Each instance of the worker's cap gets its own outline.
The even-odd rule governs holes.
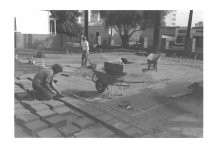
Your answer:
[[[63,72],[63,68],[61,64],[54,64],[52,67],[53,70],[59,72]]]

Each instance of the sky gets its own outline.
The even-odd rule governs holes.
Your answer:
[[[176,14],[176,25],[179,26],[187,26],[189,15],[189,9],[188,11],[178,10]],[[201,11],[195,11],[194,9],[193,13],[192,24],[192,26],[199,21],[203,21],[203,12]]]

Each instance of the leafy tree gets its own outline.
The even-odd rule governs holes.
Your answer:
[[[152,27],[156,26],[154,30],[154,40],[153,45],[156,46],[157,46],[157,42],[159,42],[158,36],[159,34],[161,25],[164,25],[164,19],[163,19],[166,14],[170,12],[171,11],[164,11],[158,10],[160,11],[150,10],[105,10],[101,10],[99,11],[95,10],[95,12],[99,12],[101,16],[104,20],[105,27],[108,28],[114,28],[116,31],[120,36],[122,40],[122,46],[124,47],[128,47],[129,39],[135,32],[143,30],[147,28],[148,27]]]
[[[141,26],[142,18],[141,13],[138,13],[139,11],[138,12],[133,10],[111,10],[105,11],[107,10],[101,10],[103,11],[99,11],[102,18],[104,18],[104,23],[106,28],[112,28],[116,30],[116,31],[120,36],[122,40],[122,46],[124,47],[128,47],[129,38],[133,35],[133,33],[141,30]]]
[[[77,18],[81,15],[79,11],[75,10],[51,10],[52,17],[55,17],[57,19],[56,23],[56,27],[57,33],[62,33],[70,36],[70,38],[73,37],[80,35],[82,32],[82,26],[78,24]]]
[[[160,51],[160,30],[161,26],[165,26],[165,23],[164,18],[167,14],[171,12],[172,11],[166,10],[145,10],[143,13],[144,22],[143,24],[143,28],[152,27],[154,28],[153,37],[153,43],[152,48],[153,46],[152,50],[153,52],[157,52]]]

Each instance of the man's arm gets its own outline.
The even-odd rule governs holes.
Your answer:
[[[55,86],[53,80],[52,81],[50,84],[51,88],[56,92],[58,92],[58,91]]]
[[[59,90],[57,90],[53,81],[52,79],[52,82],[50,84],[51,88],[57,93],[55,94],[62,95]]]
[[[53,87],[52,89],[49,83],[46,83],[45,87],[52,93],[56,94],[56,93],[53,89]]]
[[[44,84],[47,89],[51,92],[55,94],[56,94],[56,93],[53,88],[52,89],[51,83],[53,80],[53,74],[51,73],[47,73],[46,77],[45,78]]]

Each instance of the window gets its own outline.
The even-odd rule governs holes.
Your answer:
[[[176,41],[176,43],[185,43],[185,36],[177,36]]]
[[[179,30],[178,33],[186,33],[188,31],[186,30]]]
[[[195,36],[197,37],[192,37],[196,39],[195,47],[202,48],[203,48],[203,36]]]
[[[54,19],[50,19],[49,22],[50,32],[48,33],[52,34],[56,34],[56,20]]]

